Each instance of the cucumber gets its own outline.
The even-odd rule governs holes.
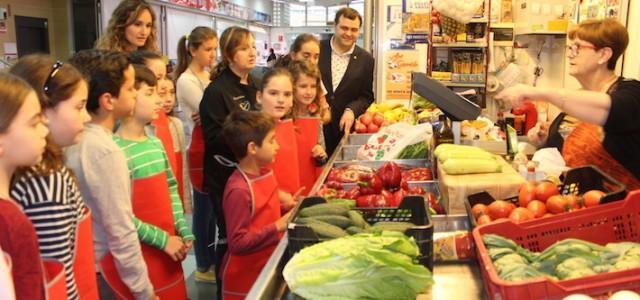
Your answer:
[[[356,207],[356,201],[352,199],[346,199],[339,198],[330,200],[328,201],[330,202],[328,203],[345,205],[347,208],[352,209]]]
[[[448,144],[440,144],[434,151],[434,155],[438,157],[443,153],[446,152],[455,150],[464,151],[485,151],[475,146],[464,145]]]
[[[333,203],[322,203],[324,204],[319,204],[301,209],[298,216],[305,217],[315,216],[322,215],[335,215],[348,216],[349,209],[343,204]]]
[[[350,218],[344,217],[345,216],[331,215],[318,215],[320,216],[315,216],[304,218],[302,219],[309,219],[316,220],[331,224],[337,226],[341,228],[346,228],[350,226],[351,222]]]
[[[348,235],[346,231],[345,231],[339,227],[317,220],[312,220],[305,225],[312,229],[319,237],[330,238],[336,238],[343,237]]]
[[[495,160],[495,156],[489,152],[481,151],[468,151],[452,150],[441,153],[438,157],[439,163],[443,163],[451,159],[458,159],[462,158],[467,159],[478,159]]]
[[[408,229],[415,226],[415,224],[407,222],[378,222],[369,228],[365,230],[369,232],[392,231],[404,232]]]
[[[352,225],[364,229],[370,227],[370,226],[359,212],[357,211],[350,210],[348,213],[349,217],[350,220]]]
[[[346,232],[352,235],[360,233],[365,232],[362,228],[355,226],[351,226],[347,228],[346,227]]]

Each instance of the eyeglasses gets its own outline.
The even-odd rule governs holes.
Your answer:
[[[575,56],[579,55],[580,52],[579,52],[581,48],[585,48],[597,50],[599,48],[595,46],[590,44],[584,44],[574,43],[566,46],[568,51],[571,56]]]
[[[45,95],[50,96],[49,94],[50,90],[50,86],[51,81],[56,75],[59,71],[63,64],[61,61],[56,61],[53,65],[52,70],[44,84],[43,89]]]

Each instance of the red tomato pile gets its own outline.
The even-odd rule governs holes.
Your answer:
[[[518,206],[511,202],[502,200],[497,200],[488,205],[478,203],[472,207],[471,213],[478,225],[486,224],[498,219],[509,219],[515,222],[520,222],[540,218],[571,211],[596,206],[600,204],[601,198],[606,194],[599,190],[591,190],[580,196],[576,195],[561,195],[556,185],[547,181],[540,182],[529,182],[522,184],[519,190],[518,202]]]
[[[383,114],[377,112],[375,113],[369,112],[365,112],[357,119],[355,125],[354,129],[356,133],[377,133],[380,128],[389,124],[389,122],[385,120]]]

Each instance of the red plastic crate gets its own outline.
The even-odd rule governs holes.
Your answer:
[[[587,294],[593,297],[603,296],[619,290],[633,290],[640,293],[640,268],[622,271],[600,274],[571,280],[555,281],[544,278],[522,282],[511,282],[500,279],[489,256],[488,251],[482,240],[482,235],[491,233],[499,235],[512,240],[523,247],[532,251],[540,252],[558,241],[569,238],[576,238],[603,245],[612,242],[620,242],[625,241],[640,242],[640,190],[629,193],[625,200],[601,205],[594,209],[582,210],[571,213],[562,218],[545,218],[518,224],[513,223],[509,220],[501,221],[477,227],[473,231],[473,236],[477,249],[478,259],[483,277],[486,291],[490,299],[561,299],[566,296],[575,293]]]

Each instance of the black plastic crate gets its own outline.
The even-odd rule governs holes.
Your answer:
[[[354,208],[352,209],[361,212],[366,221],[372,225],[377,222],[381,221],[402,222],[410,222],[417,225],[406,230],[405,234],[410,237],[413,237],[417,244],[420,251],[418,262],[433,271],[433,225],[424,200],[423,196],[406,196],[397,208]],[[302,200],[300,204],[293,213],[292,222],[289,224],[287,233],[288,237],[288,250],[291,256],[305,247],[330,239],[318,237],[315,232],[305,225],[295,223],[299,210],[318,204],[326,203],[326,199],[319,197],[309,197]]]
[[[601,203],[607,203],[624,199],[627,196],[626,185],[612,178],[593,165],[589,165],[571,169],[566,172],[563,183],[559,188],[561,195],[576,194],[582,194],[590,190],[600,190],[606,193],[601,199]],[[471,227],[471,229],[475,228],[477,224],[471,212],[471,208],[478,203],[488,205],[495,200],[488,192],[481,192],[468,196],[464,204]],[[504,199],[511,202],[518,206],[518,196]]]

